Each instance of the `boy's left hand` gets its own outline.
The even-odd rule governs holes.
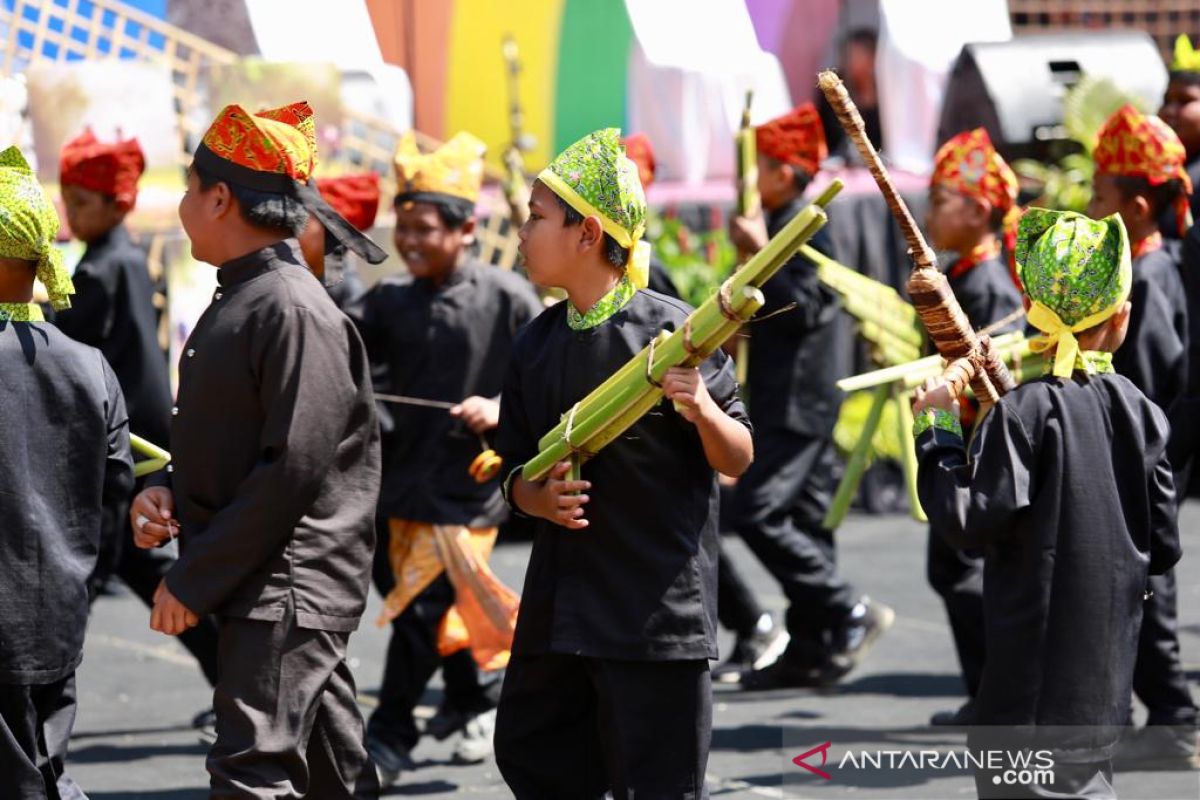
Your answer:
[[[499,403],[494,400],[480,396],[471,396],[449,410],[451,415],[462,419],[473,432],[482,433],[497,428],[499,417]]]
[[[688,421],[694,424],[703,419],[711,417],[717,407],[707,390],[705,383],[698,368],[673,367],[666,372],[662,381],[664,396],[675,403],[678,413]]]
[[[924,384],[916,389],[913,405],[913,414],[918,414],[926,408],[940,409],[951,413],[956,417],[960,417],[960,406],[957,396],[952,393],[949,385],[942,376],[936,376],[926,380]]]
[[[200,619],[171,593],[164,578],[155,592],[150,624],[151,629],[169,635],[176,636],[197,625]]]

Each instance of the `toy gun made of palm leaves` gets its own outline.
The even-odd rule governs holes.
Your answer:
[[[808,246],[800,247],[801,254],[816,265],[819,280],[839,294],[843,309],[855,319],[858,332],[868,344],[872,361],[881,368],[917,360],[925,349],[925,336],[917,310],[892,287],[872,279]],[[867,394],[850,395],[842,405],[835,430],[835,439],[848,454],[847,465],[824,522],[826,529],[837,530],[848,511],[873,453],[886,453],[896,458],[903,466],[911,507],[918,509],[915,484],[915,453],[909,440],[899,436],[899,446],[889,447],[898,438],[881,432],[885,414],[894,425],[902,425],[912,416],[908,398],[887,386]],[[864,418],[863,401],[870,405]]]
[[[912,430],[911,394],[928,379],[941,375],[963,387],[970,383],[962,359],[948,364],[941,355],[932,355],[846,378],[836,384],[845,393],[870,392],[871,404],[862,431],[848,458],[845,473],[824,523],[830,529],[836,529],[846,514],[868,462],[873,440],[880,430],[886,404],[893,401],[896,412],[893,416],[895,424],[894,438],[904,473],[913,514],[918,520],[926,521],[915,491],[916,459]],[[1010,373],[1019,383],[1043,375],[1046,362],[1042,355],[1032,351],[1029,340],[1020,331],[995,337],[990,342],[990,352],[1010,369]]]
[[[538,441],[539,452],[523,466],[522,477],[530,482],[543,479],[558,462],[570,460],[572,476],[578,476],[580,466],[621,435],[662,400],[661,380],[669,368],[699,365],[731,337],[763,306],[765,300],[760,289],[827,221],[825,207],[843,187],[836,179],[813,203],[802,210],[765,247],[722,284],[718,291],[690,315],[681,328],[673,332],[661,331],[650,344],[564,414],[561,422]]]
[[[521,227],[528,218],[529,189],[524,169],[523,153],[532,149],[535,143],[532,136],[523,131],[523,113],[520,101],[518,80],[521,69],[517,42],[510,34],[502,40],[502,52],[506,63],[509,106],[510,141],[503,154],[506,175],[502,188],[510,210],[510,218],[514,226]]]
[[[818,84],[879,187],[908,244],[914,266],[906,286],[917,314],[942,358],[949,362],[943,374],[955,394],[961,395],[969,384],[985,411],[1016,385],[1013,377],[993,349],[989,338],[977,336],[952,291],[946,277],[936,266],[936,256],[924,239],[913,217],[893,183],[878,153],[867,137],[862,118],[839,77],[830,69],[818,74]],[[877,426],[887,401],[886,388],[877,388],[865,427]],[[915,494],[915,456],[902,458],[914,510],[920,513]],[[912,411],[907,402],[898,402],[899,427],[904,431],[912,429]],[[830,519],[837,521],[834,510],[844,514],[851,495],[835,497],[839,504],[831,506]],[[866,448],[870,443],[859,441]]]

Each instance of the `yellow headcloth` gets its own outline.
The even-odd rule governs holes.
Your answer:
[[[394,160],[397,183],[397,197],[419,200],[422,194],[451,196],[474,203],[478,200],[483,178],[485,143],[469,133],[460,132],[432,153],[423,153],[419,150],[415,136],[410,130],[401,138]]]
[[[1200,50],[1195,49],[1187,34],[1180,34],[1176,40],[1174,48],[1173,59],[1169,69],[1173,72],[1200,72]]]

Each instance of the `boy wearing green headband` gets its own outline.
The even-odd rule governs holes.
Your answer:
[[[498,767],[516,798],[595,797],[610,789],[616,797],[701,797],[712,725],[709,660],[716,658],[717,472],[738,476],[752,460],[751,434],[729,358],[719,351],[697,369],[671,369],[663,379],[664,401],[582,467],[582,480],[566,480],[569,463],[559,463],[546,481],[529,482],[520,477],[522,465],[538,453],[538,441],[577,402],[640,351],[660,330],[680,328],[692,309],[680,301],[644,289],[648,252],[641,241],[646,205],[636,168],[621,149],[616,129],[593,133],[566,150],[541,174],[532,191],[529,220],[521,230],[521,250],[531,281],[566,290],[567,300],[548,309],[518,334],[503,391],[496,447],[506,464],[505,495],[516,512],[533,518],[534,542],[497,720],[495,744]]]
[[[1169,429],[1163,412],[1111,366],[1112,354],[1124,340],[1129,318],[1131,270],[1128,240],[1118,215],[1097,222],[1075,213],[1032,209],[1021,219],[1015,255],[1029,305],[1029,323],[1044,333],[1034,344],[1049,360],[1048,374],[1006,394],[982,421],[967,450],[958,416],[958,402],[941,378],[932,379],[917,392],[915,405],[919,497],[932,523],[959,546],[984,550],[984,608],[987,657],[976,702],[976,725],[997,726],[971,733],[970,745],[1038,746],[1034,749],[1071,750],[1071,760],[1055,758],[1053,797],[1075,796],[1089,785],[1087,797],[1116,797],[1111,789],[1112,755],[1126,723],[1144,594],[1149,576],[1169,569],[1180,558],[1171,467],[1165,453]],[[981,770],[976,777],[980,796],[998,797],[992,774]]]
[[[59,224],[57,213],[18,149],[0,151],[0,375],[0,521],[0,738],[0,793],[5,797],[44,797],[58,784],[54,797],[83,797],[82,792],[62,770],[75,713],[74,675],[81,658],[88,611],[88,578],[96,567],[99,546],[107,509],[127,503],[133,486],[127,414],[118,381],[99,350],[76,342],[45,321],[40,307],[32,302],[35,275],[44,284],[55,309],[69,308],[72,285],[53,243]]]
[[[1187,155],[1187,171],[1194,187],[1200,184],[1200,49],[1196,49],[1186,34],[1181,34],[1176,40],[1173,57],[1169,69],[1169,80],[1158,115],[1177,133],[1185,148]],[[1200,193],[1194,192],[1191,199],[1191,210],[1193,219],[1200,219]],[[1164,217],[1163,233],[1172,237],[1179,235],[1168,217]]]

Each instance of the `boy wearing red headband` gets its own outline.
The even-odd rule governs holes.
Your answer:
[[[820,282],[815,265],[797,255],[763,289],[766,300],[758,321],[748,327],[750,337],[747,389],[756,450],[756,460],[736,484],[731,513],[735,529],[782,587],[790,603],[785,619],[790,638],[787,649],[773,665],[744,675],[743,688],[762,689],[832,684],[851,671],[894,617],[892,610],[858,593],[836,570],[833,534],[822,525],[833,494],[835,452],[832,435],[842,397],[835,384],[849,360],[850,339],[840,324],[837,295]],[[756,128],[758,187],[765,216],[732,219],[731,236],[741,252],[754,254],[807,204],[802,196],[827,154],[823,128],[812,102]],[[818,250],[831,254],[833,244],[823,228],[810,242]]]

